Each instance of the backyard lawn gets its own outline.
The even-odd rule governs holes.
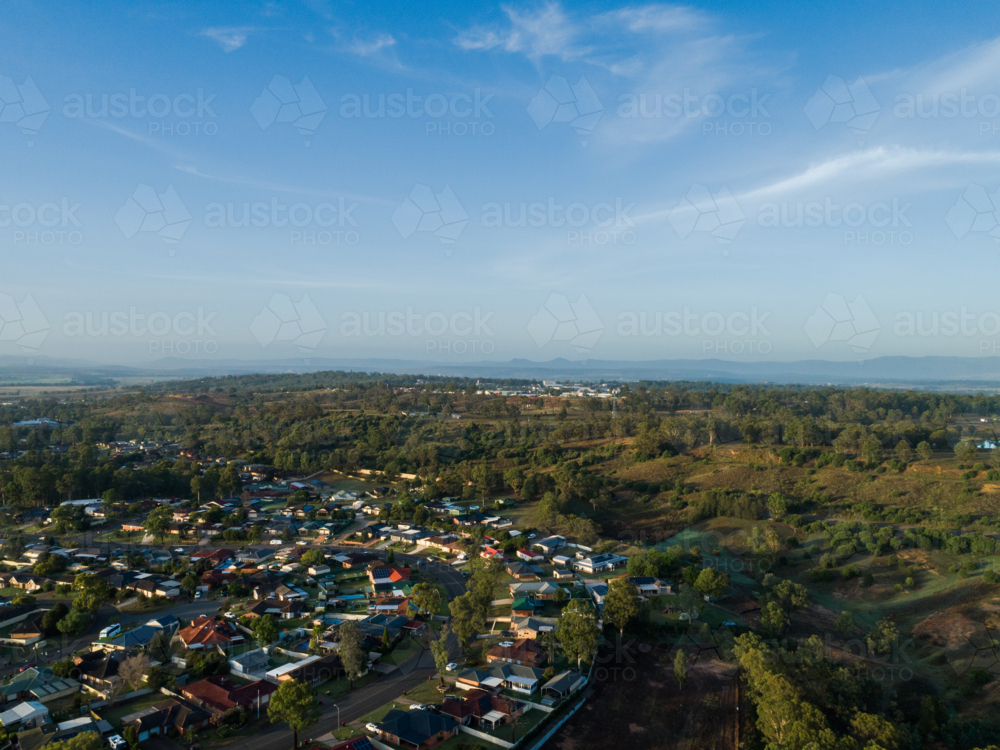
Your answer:
[[[126,702],[119,701],[111,708],[99,709],[98,712],[101,717],[109,722],[115,730],[120,729],[121,718],[151,706],[162,701],[167,700],[167,696],[155,691],[154,693],[142,696],[132,701]]]

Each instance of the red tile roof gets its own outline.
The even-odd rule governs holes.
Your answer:
[[[209,708],[221,713],[236,707],[250,708],[257,703],[258,696],[262,699],[276,690],[277,686],[270,682],[262,680],[253,683],[240,685],[221,676],[215,675],[185,686],[181,690],[183,695]]]
[[[231,624],[218,621],[211,617],[202,616],[195,619],[189,627],[180,631],[179,636],[186,646],[199,645],[205,646],[222,645],[227,645],[238,636],[242,638]]]

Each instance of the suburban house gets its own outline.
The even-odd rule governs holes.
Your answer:
[[[506,565],[506,572],[518,581],[537,581],[539,577],[535,569],[521,562],[511,562]]]
[[[543,650],[537,641],[532,639],[523,638],[513,641],[503,641],[489,650],[486,658],[488,664],[500,662],[537,667],[542,665],[547,660]]]
[[[306,604],[301,601],[289,601],[283,602],[276,599],[265,599],[259,601],[243,614],[244,616],[251,619],[268,614],[281,619],[292,619],[301,615],[302,611],[306,608]]]
[[[511,611],[511,617],[530,617],[536,614],[536,610],[540,605],[537,601],[529,597],[517,598],[512,604]]]
[[[543,554],[550,555],[554,553],[566,545],[566,539],[562,536],[552,536],[533,543],[532,547],[540,549]]]
[[[12,588],[21,589],[31,593],[41,590],[43,586],[49,579],[27,573],[12,573],[8,574],[0,574],[0,581],[4,581],[6,586]]]
[[[183,734],[191,728],[198,730],[203,728],[212,720],[209,712],[185,700],[170,699],[122,717],[122,727],[135,727],[140,742],[159,735],[166,735],[172,728],[179,734]]]
[[[288,602],[306,600],[309,598],[308,594],[304,591],[298,588],[281,584],[275,589],[274,594],[279,600]]]
[[[244,642],[244,636],[229,623],[218,621],[211,617],[202,616],[193,620],[190,626],[181,630],[178,635],[183,644],[190,649],[196,649],[203,648],[208,649],[219,647],[225,650]]]
[[[435,714],[425,710],[413,710],[405,711],[394,709],[388,712],[381,722],[377,725],[381,739],[399,746],[416,750],[428,750],[457,735],[459,723],[449,716]]]
[[[588,590],[598,608],[603,608],[604,601],[608,594],[609,588],[605,583],[593,586],[589,586]]]
[[[44,636],[44,632],[41,626],[41,622],[44,612],[38,611],[25,618],[11,629],[7,634],[5,640],[8,645],[13,645],[26,646],[40,641]]]
[[[555,583],[538,581],[533,582],[511,583],[509,587],[510,592],[513,597],[517,598],[530,596],[538,599],[547,600],[552,600],[556,592],[562,589]]]
[[[122,681],[118,674],[119,663],[127,657],[121,652],[116,652],[91,651],[74,658],[74,663],[78,671],[78,675],[81,682],[92,687],[102,693],[106,693]]]
[[[611,553],[605,553],[585,558],[577,561],[572,565],[578,571],[590,574],[612,570],[627,563],[627,558]]]
[[[387,583],[396,583],[409,581],[410,577],[410,569],[407,567],[401,567],[394,565],[379,565],[368,570],[368,575],[372,584]]]
[[[528,549],[520,549],[516,551],[516,556],[523,561],[530,564],[531,563],[541,562],[545,559],[543,555]]]
[[[299,661],[289,663],[266,672],[265,679],[276,685],[286,681],[293,680],[315,686],[342,675],[344,671],[339,655],[334,654],[323,656],[313,655]]]
[[[269,656],[261,649],[257,649],[232,657],[228,660],[233,674],[246,678],[252,675],[263,672],[269,664]]]
[[[542,688],[543,703],[548,704],[553,704],[566,698],[575,689],[580,685],[583,679],[580,673],[572,670],[568,670],[557,675],[543,685]]]
[[[572,561],[572,558],[562,555],[554,555],[551,560],[553,564],[558,567],[565,567],[571,565]]]
[[[491,691],[505,689],[529,695],[536,690],[543,675],[543,670],[535,667],[505,663],[497,663],[490,670],[486,671],[474,669],[468,669],[458,674],[456,681],[456,687],[466,690],[473,688]]]
[[[214,714],[223,714],[232,708],[240,708],[248,712],[255,707],[266,706],[269,702],[270,696],[277,688],[276,684],[262,679],[249,684],[238,684],[222,676],[214,675],[185,686],[180,689],[182,695],[196,705]]]
[[[668,595],[672,594],[672,585],[655,577],[629,577],[628,579],[636,588],[639,595],[651,597],[661,595]]]
[[[0,704],[12,703],[16,701],[37,701],[43,703],[50,702],[79,692],[81,686],[79,682],[74,679],[57,677],[50,669],[30,667],[12,677],[10,682],[5,685],[0,686]]]
[[[556,622],[555,618],[524,617],[526,618],[512,618],[511,623],[511,629],[519,639],[524,638],[535,639],[539,638],[542,634],[554,630]]]
[[[234,550],[230,549],[221,548],[216,550],[205,550],[194,553],[190,558],[192,563],[195,564],[203,560],[212,565],[221,565],[234,556]]]
[[[445,700],[441,708],[442,713],[450,716],[464,725],[492,730],[523,713],[525,707],[524,703],[499,696],[493,693],[477,689],[471,689],[459,699]]]
[[[14,705],[9,709],[0,713],[0,724],[9,732],[13,729],[24,729],[39,726],[49,721],[49,708],[38,701],[26,701]]]
[[[405,617],[410,609],[410,599],[407,597],[384,597],[376,600],[374,605],[369,605],[369,611],[373,611],[377,614],[381,614],[396,615]]]

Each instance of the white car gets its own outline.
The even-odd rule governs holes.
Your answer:
[[[112,750],[124,750],[127,748],[127,744],[125,740],[119,735],[116,734],[109,737],[107,741]]]
[[[279,545],[283,542],[279,539],[273,539],[268,543],[271,545]]]
[[[446,666],[446,670],[449,671],[454,672],[458,670],[459,666],[457,663],[448,663]]]
[[[296,540],[296,545],[301,546],[305,546],[309,543],[305,540],[298,540],[297,542]]]
[[[410,705],[409,710],[425,710],[426,707],[422,704],[418,703],[414,703]]]
[[[366,730],[372,733],[379,733],[378,727],[373,723],[369,723],[364,726]]]
[[[235,620],[237,616],[236,615],[235,613],[231,612],[227,612],[223,615],[226,619]]]

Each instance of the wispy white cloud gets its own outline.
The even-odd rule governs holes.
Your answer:
[[[706,16],[696,9],[684,6],[678,6],[654,4],[642,6],[634,6],[604,13],[596,17],[598,28],[607,23],[625,26],[631,32],[654,32],[658,33],[688,31],[695,29],[705,24]]]
[[[377,53],[386,48],[391,48],[397,44],[396,39],[392,36],[388,34],[380,34],[369,40],[355,40],[349,46],[350,51],[358,55],[366,57]]]
[[[388,206],[396,206],[397,202],[372,196],[341,191],[318,190],[286,184],[282,184],[239,175],[233,175],[215,174],[204,172],[198,168],[189,164],[178,163],[174,165],[174,169],[190,175],[217,182],[288,194],[309,196],[325,199],[336,199],[341,198]]]
[[[202,29],[198,35],[212,39],[220,45],[224,52],[231,52],[240,48],[246,44],[248,37],[255,29],[252,27],[213,27]]]
[[[737,197],[749,200],[771,197],[838,183],[866,184],[876,180],[885,182],[892,177],[919,170],[960,166],[1000,164],[1000,150],[972,151],[919,149],[896,146],[884,147],[879,146],[832,157],[804,169],[792,175],[764,185]]]
[[[577,43],[582,31],[579,23],[570,18],[558,3],[549,3],[535,10],[524,12],[509,5],[502,6],[509,22],[505,27],[489,27],[479,26],[460,32],[453,42],[460,48],[466,50],[489,50],[498,48],[511,53],[519,52],[534,60],[549,55],[565,59],[577,59],[589,52],[591,47]]]

